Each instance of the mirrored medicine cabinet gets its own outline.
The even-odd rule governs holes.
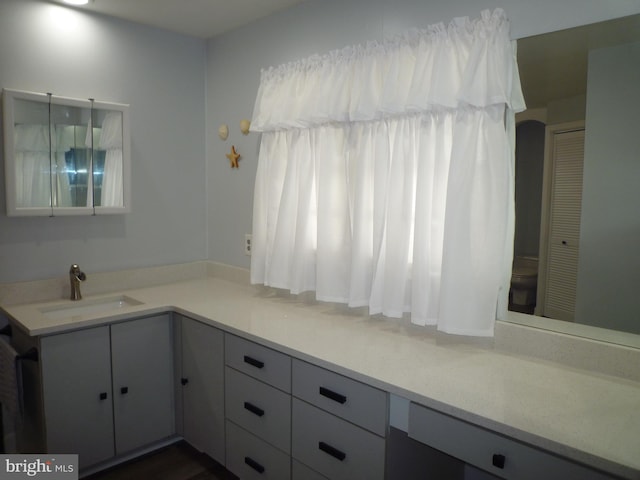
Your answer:
[[[3,89],[3,129],[7,216],[48,216],[114,214],[130,212],[131,180],[129,122],[128,105],[61,97],[49,94]]]

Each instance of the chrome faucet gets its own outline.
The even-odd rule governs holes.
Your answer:
[[[70,268],[69,272],[71,291],[70,300],[78,300],[82,299],[80,288],[80,282],[86,280],[86,276],[84,272],[82,272],[77,264],[72,264]]]

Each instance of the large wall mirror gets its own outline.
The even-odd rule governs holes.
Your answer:
[[[585,325],[640,335],[640,15],[618,19],[518,40],[518,61],[527,110],[517,116],[516,153],[516,225],[514,265],[510,303],[511,310],[572,323],[577,331]]]
[[[4,89],[3,94],[5,158],[7,209],[8,216],[44,216],[123,213],[130,211],[130,173],[128,119],[128,105],[58,97],[53,95],[18,91]]]

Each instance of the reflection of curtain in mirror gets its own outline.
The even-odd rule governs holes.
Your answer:
[[[123,161],[122,138],[122,114],[119,112],[109,112],[106,115],[102,125],[101,137],[99,141],[99,148],[106,151],[102,185],[101,206],[123,206]]]
[[[57,125],[52,128],[52,137],[55,143],[52,150],[55,152],[54,159],[55,163],[52,165],[54,182],[53,183],[53,192],[52,194],[53,204],[59,207],[83,206],[72,201],[71,189],[70,186],[68,168],[65,155],[69,151],[76,146],[76,131],[77,127],[65,125]]]
[[[15,125],[15,141],[16,188],[16,204],[17,208],[32,207],[49,207],[51,200],[50,183],[49,138],[47,125]]]
[[[36,207],[51,207],[51,199],[49,134],[47,125],[15,125],[15,146],[16,204],[17,208]]]
[[[54,141],[54,165],[50,165],[50,146],[48,125],[16,125],[15,130],[16,195],[17,208],[23,208],[30,207],[71,206],[69,188],[69,183],[64,156],[64,143],[68,133],[60,129],[52,129],[51,136]],[[52,166],[54,170],[52,181]]]

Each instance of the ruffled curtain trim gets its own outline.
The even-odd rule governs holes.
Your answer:
[[[484,108],[502,103],[515,112],[522,111],[525,107],[517,66],[514,42],[510,41],[509,22],[503,10],[498,8],[492,12],[483,11],[480,18],[471,20],[467,17],[456,18],[447,25],[439,23],[422,30],[414,30],[381,42],[376,41],[357,46],[352,46],[262,70],[259,90],[255,101],[251,130],[259,132],[312,127],[328,123],[377,120],[404,114],[473,107]]]

